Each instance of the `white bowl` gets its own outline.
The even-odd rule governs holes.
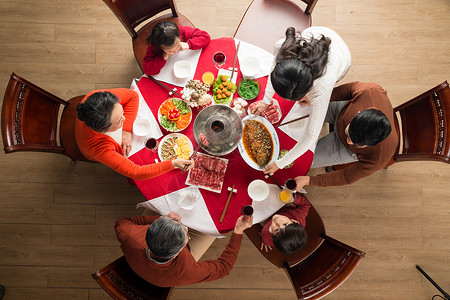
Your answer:
[[[196,197],[194,192],[187,190],[189,191],[185,191],[180,197],[178,201],[178,205],[182,208],[186,210],[192,210],[196,205],[198,201],[198,200]]]
[[[187,61],[176,61],[173,68],[174,74],[177,78],[184,79],[190,77],[191,73],[191,66],[189,62]]]
[[[267,198],[269,194],[269,187],[267,183],[262,180],[257,179],[251,182],[248,187],[248,193],[251,199],[255,201],[261,201]]]
[[[259,71],[260,69],[260,65],[257,59],[253,57],[246,57],[240,61],[240,68],[242,73],[244,77],[252,77],[256,75]]]
[[[137,119],[134,121],[133,128],[133,133],[138,136],[147,136],[150,132],[151,128],[150,123],[148,120],[144,119]]]

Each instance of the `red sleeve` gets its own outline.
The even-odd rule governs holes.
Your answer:
[[[180,37],[182,41],[186,42],[191,50],[196,50],[201,49],[205,47],[209,44],[210,40],[210,35],[205,31],[203,31],[197,28],[193,28],[186,26],[179,26],[180,32]]]
[[[115,229],[118,241],[121,243],[133,232],[137,225],[138,226],[149,225],[159,218],[159,216],[149,215],[146,216],[130,217],[120,219],[115,222]]]
[[[143,61],[143,70],[145,74],[150,75],[155,75],[159,73],[166,63],[166,60],[164,60],[162,53],[154,48],[150,43],[147,48],[146,54]]]

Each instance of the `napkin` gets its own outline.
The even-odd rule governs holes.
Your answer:
[[[284,204],[278,198],[278,194],[280,190],[279,187],[273,184],[268,184],[269,188],[269,194],[267,198],[262,201],[254,201],[253,199],[252,205],[254,209],[253,218],[253,224],[255,224],[264,221],[273,215],[273,213],[279,210]]]
[[[184,87],[186,85],[187,81],[193,78],[197,66],[201,51],[201,49],[197,50],[188,50],[180,51],[170,56],[167,60],[165,65],[158,74],[153,76],[157,80],[169,83],[180,87]],[[174,76],[173,67],[176,62],[182,60],[189,62],[191,66],[191,75],[184,79],[180,79]]]
[[[247,43],[243,41],[240,41],[240,45],[239,49],[238,56],[239,61],[242,61],[246,57],[250,56],[256,58],[259,62],[260,66],[260,70],[254,77],[258,78],[263,77],[269,75],[272,70],[274,58],[273,54],[272,54],[265,50],[257,46]],[[235,40],[236,47],[239,41],[240,40],[236,39]]]
[[[190,186],[163,196],[137,204],[137,208],[141,207],[155,211],[162,215],[166,215],[172,211],[180,215],[181,219],[181,223],[188,227],[209,235],[215,236],[219,238],[222,237],[215,226],[213,221],[209,213],[203,198],[198,188],[196,187]],[[187,194],[190,194],[197,199],[197,203],[192,210],[185,210],[178,205],[178,201]]]
[[[138,136],[133,133],[132,142],[132,147],[131,151],[129,155],[130,156],[136,153],[145,147],[144,143],[147,138],[152,137],[158,139],[163,135],[161,131],[158,123],[153,114],[149,108],[142,95],[137,85],[138,79],[133,79],[131,84],[130,89],[138,93],[139,97],[139,107],[136,119],[142,118],[148,120],[150,123],[150,129],[151,127],[150,133],[146,136]]]
[[[304,135],[306,130],[307,125],[309,121],[309,117],[280,127],[278,128],[281,130],[298,142],[299,142]],[[281,124],[285,123],[291,120],[310,114],[310,106],[301,106],[296,102],[292,108],[286,116],[280,123]]]

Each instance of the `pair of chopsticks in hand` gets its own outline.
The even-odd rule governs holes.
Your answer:
[[[189,160],[193,159],[197,153],[201,145],[203,144],[204,140],[201,140],[192,154],[189,158]],[[186,169],[190,166],[187,164],[186,163],[181,172],[181,174],[183,174],[188,170]]]

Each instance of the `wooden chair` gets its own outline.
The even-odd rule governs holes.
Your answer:
[[[258,46],[273,54],[275,42],[285,37],[285,32],[288,27],[294,27],[297,31],[302,31],[306,28],[310,27],[312,23],[311,14],[318,0],[302,0],[306,5],[305,9],[292,0],[253,0],[247,9],[234,35],[235,38]]]
[[[133,271],[129,266],[124,255],[107,266],[102,268],[92,275],[92,276],[97,282],[113,299],[120,300],[164,300],[169,298],[173,288],[171,287],[164,288],[153,285],[144,280],[135,273]]]
[[[148,37],[156,23],[167,20],[172,21],[179,25],[184,26],[195,27],[188,18],[178,12],[176,7],[175,0],[161,0],[157,1],[153,0],[103,0],[125,27],[131,36],[134,53],[141,70],[143,69],[143,60],[146,52],[147,46],[145,41]],[[171,12],[160,16],[151,20],[136,31],[136,28],[144,22],[164,11],[170,9]]]
[[[313,253],[300,263],[292,267],[287,264],[285,266],[285,270],[289,277],[297,295],[298,299],[304,300],[309,299],[320,299],[329,294],[341,285],[351,274],[365,255],[364,252],[351,247],[326,235],[322,235],[323,239],[323,243]]]
[[[75,123],[77,116],[76,108],[78,104],[85,96],[81,96],[75,97],[67,101],[60,99],[12,72],[5,94],[2,107],[2,118],[1,125],[4,148],[5,153],[21,151],[26,151],[49,152],[62,154],[69,157],[73,160],[90,161],[80,152],[75,139]],[[63,109],[61,118],[61,109]]]
[[[400,144],[393,158],[393,162],[430,160],[439,161],[450,163],[450,138],[449,134],[450,118],[450,90],[448,82],[446,81],[439,85],[414,98],[411,100],[394,108],[396,120],[396,128],[399,133],[401,148],[400,152]],[[401,132],[398,130],[401,126]]]
[[[306,220],[306,225],[305,229],[308,235],[308,243],[298,253],[291,255],[284,254],[274,248],[268,252],[260,249],[261,241],[261,236],[260,234],[262,227],[259,223],[244,231],[255,246],[265,258],[275,265],[284,269],[289,277],[299,299],[320,299],[333,291],[349,277],[365,253],[340,242],[326,235],[324,225],[320,216],[313,206],[311,206]]]
[[[307,232],[308,240],[307,244],[297,253],[290,255],[284,254],[274,247],[267,252],[264,250],[260,250],[261,242],[261,234],[262,227],[259,223],[255,224],[250,228],[245,230],[245,233],[255,246],[265,258],[278,267],[283,268],[286,264],[291,266],[306,258],[319,247],[323,240],[321,235],[325,233],[325,228],[322,220],[320,216],[313,206],[311,205],[306,220],[305,232]]]

